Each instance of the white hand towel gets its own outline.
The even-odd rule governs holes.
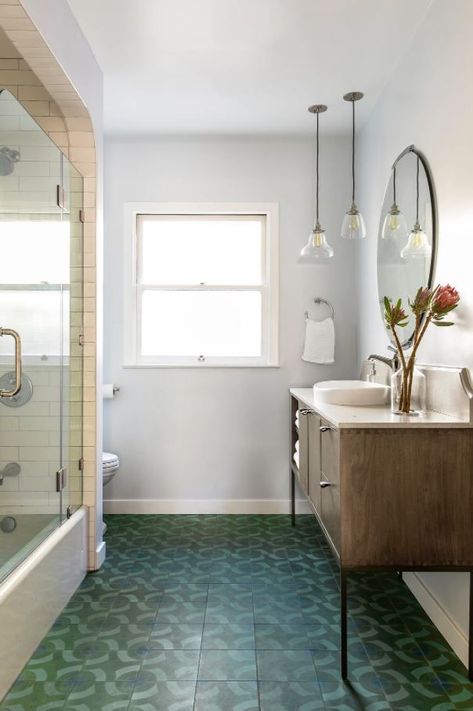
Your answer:
[[[334,323],[332,318],[328,318],[321,321],[315,321],[310,318],[306,318],[306,329],[304,349],[302,356],[303,361],[322,364],[329,364],[334,362],[335,340],[335,336]]]

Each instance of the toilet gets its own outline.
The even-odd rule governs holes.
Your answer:
[[[103,452],[102,459],[103,484],[104,486],[112,480],[119,468],[120,464],[119,458],[116,454],[107,452]]]

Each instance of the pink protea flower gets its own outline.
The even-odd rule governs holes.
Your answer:
[[[452,310],[458,305],[460,298],[458,291],[453,287],[448,284],[445,286],[438,286],[434,292],[432,298],[431,311],[435,319],[436,318],[443,316]]]

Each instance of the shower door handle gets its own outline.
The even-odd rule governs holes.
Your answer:
[[[4,328],[0,327],[0,336],[12,336],[15,342],[15,386],[10,390],[0,390],[0,397],[11,398],[18,394],[21,388],[22,371],[21,350],[21,340],[19,335],[14,329]]]

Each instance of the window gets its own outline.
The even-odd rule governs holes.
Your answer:
[[[257,205],[222,205],[140,204],[125,205],[126,260],[125,366],[277,366],[278,255],[277,250],[277,206],[273,204]]]

